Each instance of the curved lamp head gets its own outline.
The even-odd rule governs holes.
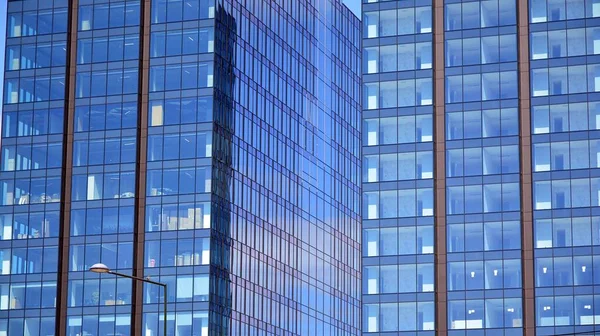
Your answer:
[[[96,273],[110,273],[110,269],[104,264],[100,263],[96,263],[90,267],[89,271]]]

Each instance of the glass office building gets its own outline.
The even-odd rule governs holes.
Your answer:
[[[0,336],[30,335],[134,335],[155,336],[163,334],[162,293],[160,287],[87,271],[91,265],[100,261],[115,271],[167,283],[167,335],[359,335],[361,319],[361,266],[360,243],[361,171],[360,21],[340,1],[198,0],[8,0],[0,169]],[[432,223],[431,212],[431,180],[411,190],[426,199],[422,214],[410,227],[429,238],[425,251],[431,252]],[[431,121],[431,106],[411,115]],[[432,313],[432,298],[413,301]],[[431,167],[431,125],[428,146],[422,150]],[[432,278],[432,256],[425,271]]]
[[[363,296],[363,333],[370,335],[405,333],[409,335],[549,335],[588,333],[600,330],[600,174],[599,138],[600,118],[600,0],[420,0],[398,1],[363,0]]]
[[[419,331],[432,333],[435,327],[434,318],[434,221],[433,138],[432,1],[394,1],[385,3],[365,4],[363,8],[363,168],[363,332]]]

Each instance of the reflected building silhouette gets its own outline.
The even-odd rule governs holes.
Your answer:
[[[211,286],[211,301],[210,320],[215,321],[213,330],[216,334],[227,335],[230,329],[233,308],[231,263],[233,243],[231,234],[233,199],[232,181],[234,173],[233,168],[234,117],[236,104],[234,99],[236,57],[237,29],[236,19],[224,10],[223,5],[218,6],[215,17],[215,82],[213,152],[212,210],[214,215],[213,228],[211,236],[211,282],[215,285]]]
[[[173,336],[242,335],[360,335],[360,122],[360,21],[338,0],[110,0],[12,0],[8,2],[7,61],[4,92],[0,168],[0,335],[96,335],[163,335],[164,318],[161,302],[167,301],[166,334]],[[102,263],[115,272],[150,279],[168,285],[166,294],[158,287],[132,283],[129,279],[88,272],[90,265]]]
[[[215,79],[213,143],[210,330],[218,334],[242,335],[260,333],[291,335],[360,335],[360,306],[359,143],[360,107],[359,102],[359,23],[356,17],[338,1],[294,1],[280,3],[262,0],[243,5],[234,1],[218,2],[215,18]]]

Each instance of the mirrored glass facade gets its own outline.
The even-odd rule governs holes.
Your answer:
[[[66,163],[72,167],[71,188],[70,230],[66,335],[110,333],[129,334],[131,321],[132,285],[131,280],[112,276],[103,276],[87,271],[91,265],[101,262],[118,272],[132,274],[134,239],[134,203],[136,179],[138,67],[140,51],[139,28],[141,13],[139,0],[112,2],[93,0],[80,0],[77,16],[75,90],[75,98],[73,122],[73,133],[72,162]]]
[[[600,223],[598,215],[600,184],[598,178],[598,135],[596,130],[600,128],[600,97],[597,93],[600,89],[600,63],[598,46],[600,42],[600,1],[531,1],[529,5],[531,82],[531,100],[534,245],[535,249],[536,329],[539,334],[576,333],[598,329],[600,302],[596,294],[600,279],[600,254],[599,246]]]
[[[66,83],[67,29],[69,10],[67,1],[29,1],[9,4],[7,20],[7,39],[4,81],[0,175],[0,335],[41,335],[43,330],[54,330],[57,302],[58,264],[61,209],[63,154],[64,150],[63,139]]]
[[[397,331],[433,335],[435,327],[434,290],[434,201],[433,162],[434,156],[433,137],[432,0],[414,1],[394,1],[363,6],[363,57],[362,61],[363,79],[363,164],[362,168],[363,186],[362,214],[363,218],[363,313],[362,330],[368,333]]]
[[[451,335],[466,335],[467,329],[484,329],[486,334],[522,335],[521,248],[519,154],[519,144],[517,58],[516,1],[468,1],[459,2],[446,0],[444,8],[445,53],[446,195],[447,288],[448,296],[447,326]]]
[[[363,134],[363,229],[363,333],[377,335],[397,331],[409,334],[426,334],[429,329],[447,335],[556,335],[593,331],[598,329],[597,284],[600,225],[598,214],[600,184],[595,170],[600,167],[595,132],[600,126],[598,97],[600,66],[596,57],[600,50],[600,0],[408,0],[362,0],[363,31]],[[420,308],[430,304],[431,312]]]
[[[157,336],[163,334],[163,299],[167,298],[167,335],[360,335],[361,316],[361,96],[361,21],[338,1],[193,0],[9,0],[8,5],[0,167],[0,335],[134,335]],[[139,285],[126,278],[89,272],[89,267],[100,261],[116,272],[150,279],[167,284],[167,292],[152,284]],[[412,189],[429,197],[427,190]]]

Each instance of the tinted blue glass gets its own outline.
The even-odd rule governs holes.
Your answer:
[[[9,4],[7,38],[6,71],[5,80],[0,167],[4,175],[0,181],[1,197],[0,238],[3,242],[0,255],[3,262],[0,268],[0,295],[5,303],[0,305],[3,316],[13,315],[21,317],[5,319],[6,323],[0,323],[0,334],[39,334],[41,330],[54,330],[57,292],[56,274],[58,270],[58,238],[60,230],[61,173],[63,148],[62,143],[63,116],[65,92],[65,77],[63,68],[66,63],[66,50],[65,35],[67,23],[67,8],[53,8],[52,2],[40,5],[30,1]],[[51,69],[40,69],[37,73],[30,69],[55,67]],[[26,310],[28,316],[23,318]]]
[[[370,303],[363,305],[363,332],[426,331],[435,330],[433,292],[435,287],[433,275],[433,261],[430,257],[434,250],[433,227],[433,152],[428,144],[433,141],[433,86],[429,71],[432,66],[431,32],[432,12],[431,6],[422,2],[418,4],[403,4],[402,8],[371,11],[378,7],[368,7],[363,16],[363,36],[368,47],[363,48],[363,73],[397,72],[393,78],[402,78],[398,80],[378,80],[373,77],[366,77],[363,92],[363,106],[364,112],[363,143],[365,155],[363,159],[363,187],[366,191],[363,196],[363,247],[364,264],[381,266],[369,267],[366,277],[363,271],[363,300]],[[418,263],[407,259],[398,266],[395,261],[382,262],[385,256],[416,256],[423,259]],[[399,293],[419,293],[417,297],[405,297],[399,303],[396,297],[384,299],[380,294],[394,294]],[[375,41],[379,37],[388,37],[400,35],[403,42],[388,40]],[[373,146],[387,145],[389,150],[383,151]],[[389,145],[398,145],[397,150],[392,150]],[[403,181],[397,185],[390,182]]]
[[[588,172],[597,167],[597,142],[594,136],[584,131],[596,128],[596,99],[591,96],[585,100],[570,101],[573,96],[595,92],[595,80],[598,66],[592,58],[573,65],[571,59],[594,53],[597,29],[591,19],[598,16],[596,0],[570,2],[548,2],[532,1],[529,6],[530,22],[531,96],[536,97],[552,96],[552,101],[532,100],[532,169],[534,173],[533,193],[535,249],[535,284],[541,291],[536,297],[536,324],[538,333],[553,333],[566,327],[577,332],[583,330],[593,314],[595,300],[593,295],[574,295],[570,290],[576,286],[593,285],[597,257],[592,250],[582,254],[576,251],[598,244],[595,238],[596,218],[588,214],[588,209],[598,205],[598,180],[587,175],[568,175],[575,171]],[[544,26],[547,21],[566,21],[565,26]],[[554,209],[563,209],[572,213],[547,212]],[[549,171],[556,171],[559,175],[543,176]],[[575,248],[565,253],[557,253],[567,247]],[[581,133],[580,137],[570,140],[576,133]],[[583,23],[572,27],[572,21]],[[552,63],[542,64],[546,58]],[[551,132],[553,137],[545,138]]]
[[[520,292],[505,291],[501,299],[468,299],[464,298],[488,297],[487,290],[521,288],[520,254],[510,257],[510,251],[520,249],[520,205],[518,128],[517,107],[516,36],[515,1],[470,1],[459,3],[447,1],[444,10],[445,15],[446,115],[446,229],[448,260],[467,260],[447,263],[448,292],[448,329],[455,330],[505,328],[505,332],[520,333],[522,316]],[[505,255],[484,256],[481,251],[505,250]],[[486,28],[497,26],[503,29],[479,35]],[[500,65],[503,71],[487,71]],[[463,37],[453,31],[462,31]]]

